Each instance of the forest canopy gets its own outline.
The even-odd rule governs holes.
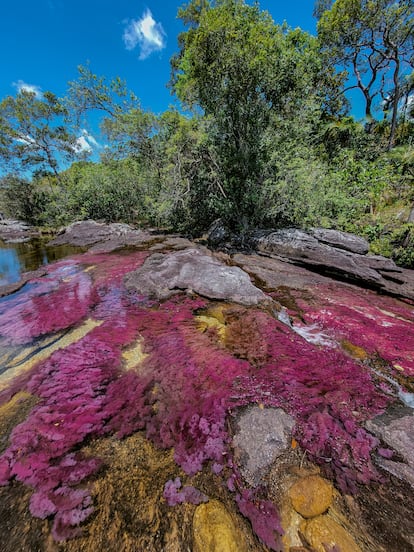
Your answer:
[[[89,66],[80,66],[77,80],[68,83],[66,97],[57,97],[51,90],[40,97],[25,89],[0,101],[0,210],[7,216],[18,217],[38,225],[56,226],[81,219],[120,221],[157,226],[194,235],[202,233],[218,217],[233,231],[244,232],[254,227],[323,226],[356,232],[370,238],[372,251],[393,256],[401,264],[414,267],[414,143],[414,6],[410,0],[319,0],[315,7],[318,36],[277,23],[256,2],[252,5],[242,0],[192,0],[177,13],[186,29],[178,36],[177,52],[171,59],[170,91],[180,100],[180,107],[157,115],[142,108],[138,98],[121,79],[95,75]],[[92,157],[88,120],[100,113],[102,140],[99,159]],[[348,91],[355,89],[364,105],[365,118],[356,121]]]

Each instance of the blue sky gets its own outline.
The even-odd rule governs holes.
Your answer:
[[[177,49],[177,35],[182,30],[181,23],[176,19],[177,9],[186,1],[166,0],[149,0],[145,2],[133,0],[8,0],[2,4],[0,23],[0,98],[15,94],[20,87],[25,86],[39,92],[49,90],[59,95],[65,95],[68,81],[77,79],[77,65],[89,63],[91,70],[96,74],[122,78],[140,99],[143,107],[159,114],[175,101],[166,87],[170,73],[169,59]],[[312,16],[313,0],[272,0],[263,0],[260,4],[261,8],[269,11],[277,24],[286,20],[291,27],[300,27],[315,34],[315,21]]]

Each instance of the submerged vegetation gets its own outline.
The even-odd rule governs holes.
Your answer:
[[[241,0],[192,0],[177,13],[187,29],[178,36],[178,51],[172,59],[170,87],[183,106],[181,111],[171,109],[158,115],[143,110],[136,95],[118,78],[112,80],[95,75],[89,67],[80,67],[78,80],[69,83],[66,97],[58,98],[50,91],[39,97],[25,90],[0,102],[0,157],[5,168],[0,181],[0,210],[6,215],[21,218],[38,225],[55,226],[86,218],[154,225],[193,234],[203,232],[216,218],[222,218],[229,227],[240,232],[255,226],[322,226],[356,232],[370,239],[372,251],[392,256],[402,265],[414,267],[414,197],[414,76],[413,4],[402,0],[318,1],[315,12],[318,18],[318,36],[277,24],[256,4],[250,5]],[[351,116],[352,108],[344,93],[351,88],[358,90],[365,105],[365,118],[361,123]],[[101,113],[102,146],[88,142],[88,115]]]

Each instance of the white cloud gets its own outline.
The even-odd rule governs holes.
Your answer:
[[[13,82],[13,86],[17,88],[17,90],[19,93],[23,91],[34,93],[37,98],[41,98],[42,96],[42,92],[40,87],[39,86],[26,83],[22,80],[18,80],[17,82]]]
[[[90,145],[84,136],[82,136],[76,139],[75,149],[77,153],[87,152],[91,152],[92,150],[91,146]]]
[[[87,129],[82,129],[82,135],[77,138],[75,146],[77,153],[81,153],[86,152],[91,153],[95,147],[95,149],[101,148],[101,146],[92,135],[88,133]]]
[[[16,140],[17,142],[22,144],[27,145],[35,144],[35,140],[29,135],[25,135],[24,137],[20,137],[16,138]]]
[[[124,31],[123,38],[126,49],[133,50],[138,44],[140,48],[139,60],[145,60],[151,53],[164,49],[166,45],[165,39],[166,35],[161,23],[155,21],[150,10],[148,8],[139,20],[133,20],[129,21]]]

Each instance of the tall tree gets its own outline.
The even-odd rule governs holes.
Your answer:
[[[0,104],[0,158],[4,164],[4,168],[25,173],[29,171],[38,172],[50,172],[59,178],[59,169],[62,162],[68,162],[74,159],[79,153],[79,146],[75,135],[64,122],[67,112],[61,100],[50,92],[45,92],[40,99],[33,92],[21,90],[16,97],[8,96]]]
[[[213,3],[194,0],[178,13],[189,29],[179,37],[180,52],[172,60],[172,85],[179,98],[188,107],[202,110],[209,121],[209,135],[216,151],[220,170],[223,176],[223,212],[234,225],[246,225],[254,219],[268,152],[264,144],[264,139],[269,125],[275,123],[271,113],[293,114],[306,95],[313,93],[314,82],[309,76],[314,67],[314,56],[310,55],[312,38],[300,31],[290,31],[275,24],[268,13],[260,10],[258,4],[248,5],[242,0],[219,0]]]
[[[333,3],[325,0],[321,0],[316,10],[320,17],[318,24],[318,34],[326,54],[332,63],[340,67],[345,67],[353,81],[344,91],[357,88],[362,92],[365,102],[365,114],[368,121],[373,120],[373,110],[375,103],[384,100],[391,106],[389,148],[394,145],[399,106],[401,98],[401,84],[403,75],[409,73],[414,65],[414,5],[412,0],[337,0]],[[322,10],[330,5],[330,9]]]

